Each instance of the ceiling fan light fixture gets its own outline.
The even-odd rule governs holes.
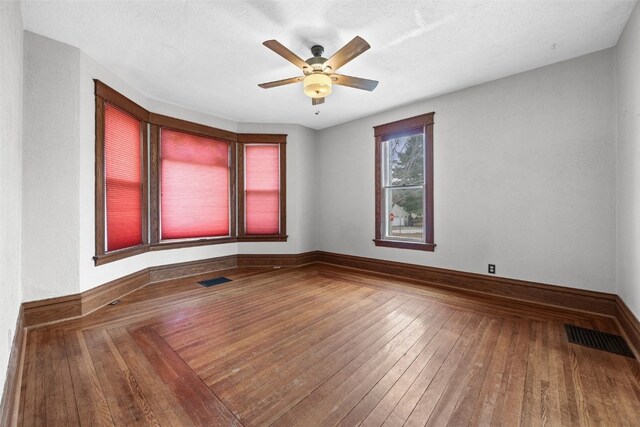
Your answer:
[[[323,98],[331,94],[332,90],[332,83],[331,79],[328,75],[320,73],[316,73],[308,75],[304,79],[304,93],[308,96],[312,98]]]

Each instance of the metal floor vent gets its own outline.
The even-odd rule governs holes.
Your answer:
[[[209,287],[224,283],[230,282],[232,280],[225,277],[219,277],[207,280],[198,282],[200,284],[205,287]]]
[[[636,358],[622,336],[607,333],[596,330],[584,328],[568,324],[564,324],[569,342],[596,349],[628,357]]]

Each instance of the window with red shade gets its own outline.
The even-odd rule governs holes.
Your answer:
[[[147,146],[148,112],[137,104],[121,95],[109,87],[95,80],[95,132],[96,136],[95,153],[95,263],[98,265],[141,253],[148,250]]]
[[[104,107],[104,145],[106,224],[106,251],[109,252],[143,244],[142,221],[142,205],[143,201],[142,174],[142,122],[126,112],[107,102]]]
[[[241,190],[239,208],[239,238],[245,238],[268,239],[274,237],[285,237],[284,209],[285,196],[284,187],[285,181],[284,152],[286,145],[282,143],[254,143],[249,142],[240,144],[239,152],[239,190]]]
[[[160,240],[185,239],[230,236],[230,142],[165,128],[160,128]]]
[[[245,145],[244,157],[245,161],[245,233],[249,235],[270,235],[279,234],[279,192],[280,188],[279,165],[279,145]]]

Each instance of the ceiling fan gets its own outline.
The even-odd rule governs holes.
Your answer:
[[[312,106],[324,103],[326,97],[332,93],[332,84],[341,85],[369,91],[373,91],[378,86],[378,81],[338,74],[335,71],[370,48],[369,44],[361,37],[357,36],[328,59],[322,57],[324,50],[323,46],[315,45],[311,48],[312,57],[305,61],[276,40],[269,40],[262,43],[268,48],[302,69],[304,75],[266,83],[258,84],[262,88],[266,89],[303,81],[304,93],[312,99]]]

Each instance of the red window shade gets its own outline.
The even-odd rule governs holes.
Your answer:
[[[221,236],[229,236],[229,182],[230,178],[229,161],[229,143],[208,138],[162,128],[161,133],[161,231],[162,239],[174,239]]]
[[[249,235],[274,235],[279,234],[280,194],[279,145],[245,145],[245,232]]]
[[[106,219],[107,251],[111,251],[142,244],[142,215],[141,146],[141,123],[138,119],[105,102],[105,128],[104,143],[105,165],[106,203]]]

